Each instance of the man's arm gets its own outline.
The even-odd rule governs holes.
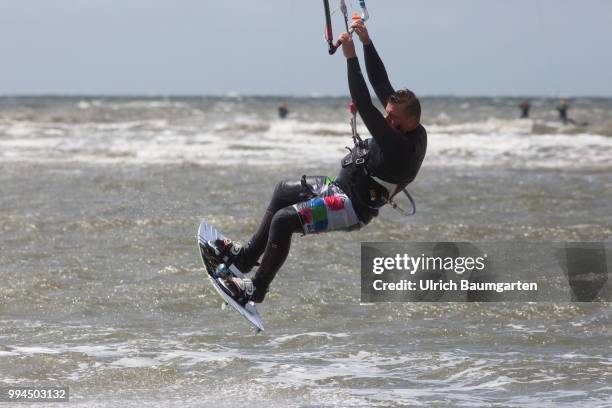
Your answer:
[[[372,42],[367,28],[361,20],[352,23],[351,27],[357,34],[364,47],[365,64],[369,80],[375,92],[383,106],[386,106],[389,96],[395,92],[389,80],[388,75],[383,63]]]
[[[370,42],[368,45],[364,44],[364,53],[366,69],[370,82],[378,98],[384,107],[386,106],[389,97],[395,92],[389,80],[386,70],[382,61],[373,44]]]
[[[378,135],[384,134],[392,130],[379,110],[374,106],[365,81],[361,71],[358,58],[355,57],[347,59],[347,69],[349,89],[353,101],[364,123],[374,138],[380,143]]]
[[[356,55],[353,42],[345,32],[341,37],[343,52],[347,60],[348,77],[349,87],[352,99],[364,123],[373,137],[384,152],[391,154],[398,151],[400,140],[396,131],[390,127],[381,113],[373,104]]]

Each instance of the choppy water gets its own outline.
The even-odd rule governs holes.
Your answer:
[[[419,214],[407,221],[388,209],[361,232],[294,239],[291,256],[273,284],[271,294],[260,308],[268,331],[258,336],[232,311],[220,311],[219,301],[205,281],[194,241],[199,221],[205,217],[233,238],[246,239],[256,226],[277,179],[312,174],[335,174],[345,145],[349,143],[344,99],[290,99],[291,117],[286,122],[276,119],[276,98],[0,98],[0,381],[5,384],[62,383],[71,387],[71,406],[326,406],[612,406],[612,312],[609,304],[419,304],[359,305],[359,242],[382,240],[610,240],[612,232],[612,100],[577,100],[572,115],[590,124],[584,127],[558,126],[550,100],[534,101],[534,121],[514,120],[516,99],[424,99],[430,151],[412,190],[418,201]]]

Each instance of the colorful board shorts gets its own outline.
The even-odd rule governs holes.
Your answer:
[[[343,230],[344,231],[351,231],[361,228],[362,224],[354,210],[351,200],[337,184],[335,184],[335,179],[322,176],[310,177],[308,185],[316,197],[306,201],[293,205],[300,217],[304,234],[309,234]]]

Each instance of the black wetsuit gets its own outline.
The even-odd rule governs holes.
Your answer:
[[[565,125],[570,121],[568,117],[569,104],[561,104],[557,106],[557,111],[558,109],[560,119],[563,123]]]
[[[288,115],[289,112],[287,107],[283,106],[279,106],[281,107],[278,107],[278,112],[279,116],[281,119],[285,119]]]
[[[524,102],[520,104],[519,107],[521,110],[521,114],[520,118],[525,119],[529,118],[530,110],[531,107],[529,102]]]
[[[425,128],[420,125],[415,129],[404,134],[391,127],[387,122],[383,115],[373,104],[357,58],[347,59],[349,88],[353,100],[362,119],[372,136],[368,141],[369,151],[367,165],[369,171],[379,178],[390,183],[399,184],[402,188],[414,180],[420,168],[426,152],[427,144],[427,134]],[[364,52],[367,72],[370,81],[381,103],[386,106],[388,99],[394,92],[389,80],[386,70],[373,44],[364,45]],[[353,203],[355,210],[362,222],[367,223],[374,217],[378,215],[378,210],[370,207],[367,203],[369,199],[369,191],[358,188],[360,183],[355,181],[347,169],[343,167],[337,181],[350,198]]]

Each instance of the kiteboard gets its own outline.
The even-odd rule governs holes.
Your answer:
[[[215,290],[221,297],[225,304],[229,305],[239,313],[256,328],[257,332],[264,330],[263,322],[254,302],[250,301],[244,307],[233,299],[224,289],[223,281],[232,275],[241,278],[245,275],[233,264],[228,267],[215,255],[214,242],[218,240],[223,240],[226,238],[215,227],[205,222],[201,222],[198,232],[198,246],[200,255],[207,272],[207,274]]]

